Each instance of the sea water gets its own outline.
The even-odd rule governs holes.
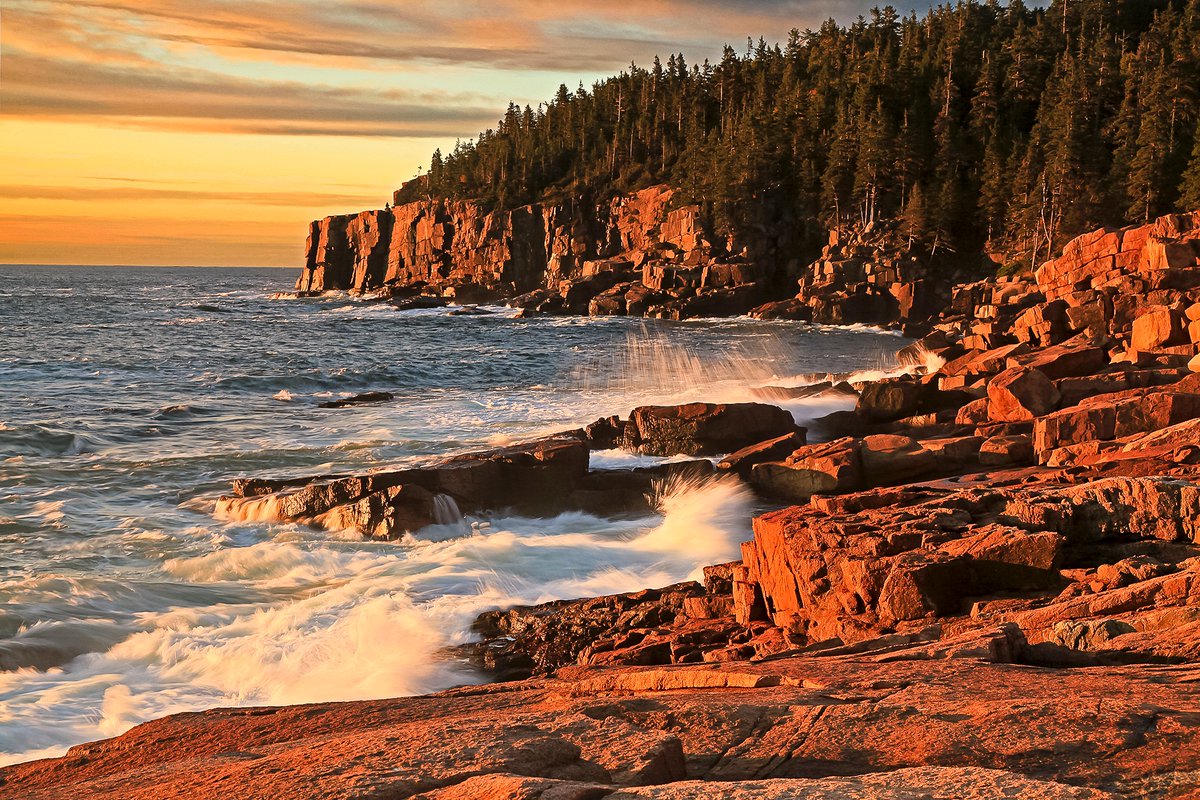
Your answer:
[[[736,558],[756,502],[736,481],[664,490],[655,514],[607,518],[572,512],[545,520],[495,513],[427,528],[398,542],[374,542],[297,525],[218,521],[214,501],[239,476],[296,476],[419,463],[447,454],[525,440],[649,403],[752,400],[757,386],[805,384],[813,374],[890,370],[902,341],[885,331],[734,319],[673,322],[609,318],[519,318],[507,308],[480,315],[449,315],[445,309],[406,311],[341,295],[312,299],[275,298],[294,276],[281,270],[0,266],[0,764],[60,754],[71,745],[121,733],[139,722],[180,711],[212,707],[364,699],[427,692],[484,679],[441,652],[468,639],[475,615],[501,606],[640,589],[697,577],[702,566]],[[800,422],[852,404],[836,396],[785,404]],[[367,391],[394,393],[390,403],[323,410],[318,403]],[[657,461],[611,450],[592,454],[592,468],[619,468]]]

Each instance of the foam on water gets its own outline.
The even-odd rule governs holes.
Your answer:
[[[0,325],[21,325],[24,337],[0,337],[0,554],[0,761],[59,754],[70,745],[118,733],[144,719],[212,706],[308,702],[402,695],[480,680],[440,651],[467,639],[472,619],[484,609],[663,585],[696,576],[703,565],[734,559],[749,533],[750,495],[735,481],[659,486],[657,512],[640,519],[608,519],[576,512],[545,520],[502,515],[463,518],[447,497],[439,500],[439,523],[392,543],[365,542],[353,533],[277,524],[270,497],[233,505],[217,501],[234,477],[345,474],[387,465],[402,466],[575,427],[647,403],[755,401],[758,386],[799,386],[864,369],[893,370],[897,339],[877,331],[736,320],[649,322],[612,318],[513,318],[514,311],[455,316],[446,309],[404,311],[344,296],[282,303],[268,299],[285,278],[275,271],[23,268],[0,312]],[[801,421],[853,404],[845,396],[820,396],[782,403]],[[376,390],[395,394],[392,403],[319,410],[317,399]],[[593,468],[626,468],[670,461],[609,450],[592,454]]]
[[[518,603],[531,603],[662,585],[697,576],[698,566],[736,558],[751,497],[742,485],[728,481],[662,487],[663,517],[617,523],[577,512],[550,519],[499,518],[486,534],[464,525],[456,537],[441,541],[411,540],[408,545],[374,544],[360,550],[340,546],[311,534],[299,541],[266,540],[239,547],[219,546],[199,556],[168,559],[163,572],[181,583],[226,588],[228,601],[208,606],[178,606],[137,615],[134,631],[123,636],[118,628],[94,641],[102,649],[43,672],[26,669],[0,673],[0,760],[10,762],[55,752],[79,741],[118,734],[139,722],[178,711],[217,705],[278,704],[388,697],[434,690],[481,679],[460,665],[437,657],[440,648],[467,640],[470,621],[483,610]],[[271,599],[265,602],[237,602],[246,586]],[[79,641],[79,631],[62,629],[63,646]],[[23,635],[49,637],[51,632],[30,628]]]

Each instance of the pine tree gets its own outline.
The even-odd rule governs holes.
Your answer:
[[[773,226],[797,237],[789,248],[804,253],[819,245],[822,225],[895,218],[913,239],[939,251],[973,252],[985,240],[1032,264],[1067,238],[1113,219],[1114,209],[1138,221],[1186,205],[1200,205],[1197,126],[1200,121],[1200,0],[1055,0],[1046,8],[999,0],[965,0],[901,18],[887,7],[842,28],[829,19],[816,30],[789,32],[784,47],[751,38],[744,55],[728,46],[719,61],[692,66],[677,52],[573,91],[563,84],[551,99],[535,108],[510,105],[496,126],[431,158],[426,185],[401,189],[401,201],[427,192],[507,207],[546,200],[594,200],[664,181],[733,233],[741,226]]]
[[[1194,143],[1189,165],[1182,176],[1180,184],[1180,197],[1179,206],[1181,210],[1200,210],[1200,122],[1198,122],[1194,136]]]

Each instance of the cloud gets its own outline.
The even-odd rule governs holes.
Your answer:
[[[3,57],[4,80],[0,114],[23,117],[60,118],[98,117],[135,119],[146,125],[218,131],[309,133],[344,135],[449,136],[495,120],[496,110],[488,98],[468,95],[445,97],[409,91],[334,87],[275,81],[257,81],[239,76],[191,72],[168,66],[151,69],[78,62],[10,52]]]
[[[14,184],[0,186],[0,198],[19,200],[149,201],[180,200],[191,202],[212,202],[281,207],[365,206],[379,201],[379,197],[369,194],[318,192],[311,193],[144,187],[140,186],[69,186]]]
[[[602,4],[563,0],[404,0],[289,0],[10,0],[6,4],[0,114],[34,118],[102,119],[119,124],[186,130],[302,135],[465,136],[493,124],[509,99],[453,88],[455,78],[443,72],[479,68],[562,74],[563,79],[612,72],[634,59],[647,63],[653,55],[679,51],[716,51],[724,40],[742,43],[746,34],[782,36],[788,27],[814,25],[833,12],[844,18],[866,9],[869,3],[825,0],[615,0]],[[304,78],[287,79],[289,69]],[[422,88],[428,82],[444,91]]]

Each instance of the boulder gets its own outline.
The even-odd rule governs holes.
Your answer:
[[[1036,369],[1052,380],[1093,374],[1108,364],[1108,356],[1103,348],[1089,343],[1072,341],[1035,351],[1027,355],[1011,357],[1007,360],[1008,367],[1023,367]]]
[[[602,418],[586,426],[584,430],[589,447],[593,450],[604,450],[616,448],[622,443],[624,436],[624,430],[626,423],[615,416]]]
[[[1035,453],[1032,439],[1025,435],[993,436],[982,443],[978,455],[979,461],[982,465],[996,467],[1021,466],[1028,466],[1035,463]]]
[[[795,298],[787,300],[777,301],[765,303],[750,310],[748,315],[754,318],[764,320],[774,320],[811,321],[813,317],[813,310],[805,301]]]
[[[407,533],[411,533],[438,521],[437,504],[433,493],[419,485],[399,485],[366,495],[352,502],[336,506],[315,520],[326,530],[352,530],[367,538],[386,540],[396,539]]]
[[[796,450],[805,445],[805,435],[803,429],[743,448],[727,456],[716,465],[718,470],[730,471],[744,478],[749,478],[753,467],[763,462],[783,460]]]
[[[873,422],[886,422],[912,416],[921,409],[925,390],[921,385],[907,378],[898,378],[872,382],[862,388],[856,407],[856,413]]]
[[[1012,422],[1030,420],[1054,411],[1061,398],[1058,388],[1040,371],[1032,368],[1015,367],[999,374],[988,383],[988,413],[991,421]]]
[[[805,500],[815,494],[847,492],[859,488],[863,478],[860,442],[852,437],[846,437],[832,442],[806,446],[798,449],[784,461],[759,463],[752,468],[750,480],[753,486],[765,495],[796,501]]]
[[[986,422],[991,419],[989,407],[990,403],[989,398],[985,397],[971,401],[960,408],[955,417],[955,423],[961,425],[974,426]]]
[[[1154,306],[1146,310],[1134,320],[1130,344],[1131,348],[1140,351],[1154,351],[1163,347],[1187,343],[1188,337],[1185,316],[1181,310],[1164,306]]]
[[[627,449],[650,455],[716,455],[733,452],[748,446],[796,432],[795,422],[790,413],[776,406],[758,403],[713,404],[709,403],[692,403],[678,406],[647,406],[634,409],[624,430],[623,446]]]
[[[925,449],[913,438],[900,435],[878,434],[865,437],[861,442],[860,453],[864,482],[869,485],[890,485],[900,482],[910,482],[934,471],[938,465],[933,454]]]

